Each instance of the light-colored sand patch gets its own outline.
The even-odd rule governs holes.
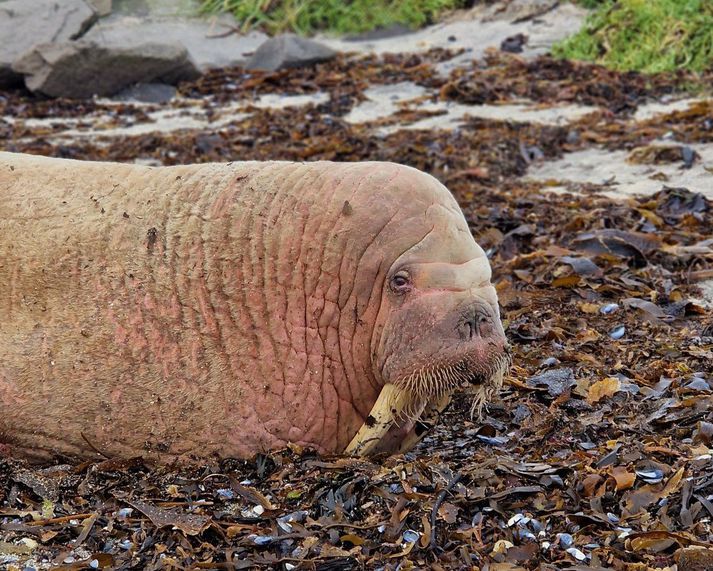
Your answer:
[[[51,118],[22,120],[23,125],[34,130],[45,130],[49,139],[61,141],[102,137],[112,137],[137,136],[152,133],[169,133],[182,130],[213,131],[225,129],[231,124],[249,117],[248,107],[282,109],[287,107],[328,102],[329,94],[317,93],[304,95],[282,96],[275,94],[264,95],[254,101],[241,100],[222,107],[211,108],[208,113],[200,101],[178,100],[189,105],[176,109],[161,109],[148,112],[149,121],[139,121],[132,124],[116,125],[116,118],[106,114],[89,115],[81,118]],[[142,103],[130,103],[133,107],[145,109],[150,104]],[[18,124],[21,120],[6,117],[7,122]],[[107,103],[108,99],[100,102]]]
[[[634,114],[633,119],[636,121],[645,121],[661,115],[666,115],[675,112],[684,111],[693,105],[707,100],[704,98],[687,98],[668,102],[664,101],[647,103],[639,106]]]
[[[272,93],[263,95],[250,104],[258,108],[281,109],[292,107],[304,106],[310,104],[318,105],[329,101],[329,94],[319,92],[312,94],[288,95],[281,95],[277,93]]]
[[[708,170],[713,171],[713,143],[705,145],[690,145],[701,157],[690,169],[682,169],[682,163],[675,163],[655,165],[641,164],[633,164],[627,161],[630,153],[626,151],[611,151],[595,148],[567,154],[560,160],[537,164],[530,167],[527,178],[539,181],[560,181],[565,189],[571,183],[608,184],[608,190],[603,193],[616,199],[629,195],[648,195],[657,192],[665,185],[675,187],[684,187],[693,192],[699,192],[713,200],[713,173]]]
[[[239,121],[249,116],[249,113],[240,113],[236,107],[223,109],[221,114],[217,117],[213,116],[209,118],[204,112],[190,108],[184,109],[171,109],[154,111],[146,114],[152,120],[126,125],[115,125],[115,118],[107,115],[101,115],[76,119],[29,119],[24,121],[24,125],[33,129],[41,129],[46,128],[52,132],[48,134],[50,140],[65,140],[105,137],[114,137],[136,136],[152,133],[168,133],[183,130],[203,130],[208,129],[219,130],[234,122]],[[56,128],[58,124],[67,128]]]
[[[356,106],[344,117],[345,121],[354,124],[364,123],[389,117],[401,109],[430,111],[443,113],[432,117],[428,117],[408,125],[392,125],[379,129],[378,133],[383,135],[402,129],[452,129],[458,127],[469,117],[474,117],[494,120],[532,123],[550,125],[562,125],[578,119],[598,109],[594,107],[571,105],[545,106],[526,101],[499,105],[488,104],[480,105],[467,105],[444,101],[430,102],[414,101],[427,93],[426,89],[412,82],[403,82],[391,85],[380,85],[371,87],[363,93],[368,98]]]
[[[352,109],[343,119],[349,123],[358,124],[387,118],[401,109],[438,112],[442,114],[425,118],[407,125],[395,124],[379,129],[378,133],[384,135],[403,129],[453,129],[461,125],[469,117],[477,117],[499,121],[509,121],[547,125],[565,125],[597,110],[597,108],[577,105],[561,105],[545,106],[526,101],[499,105],[466,105],[444,101],[428,102],[412,101],[426,94],[426,89],[414,83],[406,81],[392,85],[379,85],[371,87],[363,93],[368,98]]]
[[[426,93],[426,89],[412,82],[402,82],[388,85],[376,85],[365,90],[363,94],[367,99],[354,107],[344,118],[346,122],[354,124],[364,123],[388,117],[400,109],[399,104],[422,96]]]
[[[442,128],[454,128],[463,123],[468,117],[502,121],[529,123],[545,125],[565,125],[597,110],[598,108],[573,105],[551,106],[539,106],[532,103],[520,103],[496,105],[488,104],[476,105],[451,104],[444,102],[424,105],[419,109],[430,111],[446,111],[447,115],[429,117],[406,126],[403,128],[424,130]]]
[[[411,34],[381,39],[355,42],[320,36],[316,38],[334,49],[345,52],[374,53],[419,53],[433,48],[466,49],[464,53],[437,66],[438,72],[445,73],[472,60],[482,58],[488,48],[498,48],[504,39],[517,34],[525,34],[529,39],[523,48],[522,57],[533,57],[548,52],[552,45],[578,29],[588,12],[572,4],[564,2],[545,14],[522,21],[516,21],[521,14],[516,15],[512,12],[497,12],[496,7],[478,7],[460,19],[430,26]],[[530,0],[515,0],[513,4],[527,5]]]
[[[708,280],[695,284],[700,288],[702,293],[701,304],[708,308],[713,308],[713,280]]]

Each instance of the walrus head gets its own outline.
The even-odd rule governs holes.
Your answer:
[[[422,242],[399,257],[388,276],[381,307],[386,313],[385,324],[378,353],[378,366],[382,380],[403,391],[408,402],[403,414],[410,416],[418,415],[427,402],[447,395],[460,386],[469,385],[475,389],[474,410],[479,409],[489,394],[499,387],[504,370],[509,361],[506,341],[500,319],[495,289],[490,283],[490,266],[484,253],[471,238],[457,236],[458,229],[451,227],[436,229]]]
[[[503,377],[510,363],[509,348],[500,319],[496,291],[491,282],[491,270],[486,254],[473,238],[463,214],[450,193],[434,179],[421,173],[414,185],[430,187],[431,203],[425,208],[415,208],[415,216],[402,216],[404,229],[397,234],[412,236],[412,242],[401,249],[384,274],[380,306],[372,341],[372,368],[384,387],[365,424],[351,443],[348,451],[364,454],[377,449],[393,449],[393,445],[384,446],[383,439],[396,426],[409,426],[406,432],[417,423],[427,423],[447,405],[454,390],[465,385],[473,395],[472,414],[479,413],[484,402],[501,386]],[[408,449],[414,442],[409,442],[400,449]]]

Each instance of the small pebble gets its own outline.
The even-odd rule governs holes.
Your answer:
[[[513,516],[508,520],[507,525],[508,527],[512,527],[512,526],[517,524],[522,521],[525,517],[523,514],[519,513]]]
[[[271,536],[263,536],[251,535],[247,537],[250,539],[257,545],[262,546],[267,545],[272,542],[274,538]]]
[[[632,528],[618,527],[616,529],[621,532],[618,536],[619,539],[623,539],[629,536],[632,532]]]
[[[291,524],[285,521],[278,517],[277,524],[281,529],[287,533],[288,533],[292,532],[292,528],[293,529]]]
[[[695,160],[696,156],[694,151],[688,146],[684,146],[681,150],[682,155],[682,159],[684,163],[684,168],[687,169],[691,168]]]
[[[610,303],[601,307],[600,310],[601,313],[607,315],[613,313],[619,309],[619,305],[615,303]]]
[[[654,468],[656,469],[644,470],[637,470],[636,475],[646,482],[650,484],[654,484],[662,481],[664,475],[662,470]]]
[[[622,326],[618,326],[612,330],[609,334],[610,338],[617,340],[621,339],[625,334],[626,330],[625,326],[621,325]]]
[[[403,533],[403,541],[407,543],[415,543],[420,538],[420,534],[417,532],[412,530],[408,530]]]

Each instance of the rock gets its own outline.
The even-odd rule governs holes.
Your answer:
[[[96,24],[83,38],[111,48],[130,47],[143,42],[148,38],[160,38],[162,42],[181,42],[186,48],[191,58],[201,70],[229,67],[244,64],[250,53],[254,52],[268,37],[263,33],[254,31],[247,34],[230,33],[236,26],[235,19],[228,15],[212,17],[208,20],[193,18],[139,18],[118,13],[122,5],[115,2],[113,15]]]
[[[326,46],[317,42],[291,34],[284,34],[270,39],[262,44],[248,61],[246,65],[247,69],[255,70],[274,71],[282,69],[308,66],[313,64],[330,60],[337,56],[337,52]]]
[[[500,45],[500,49],[505,52],[512,53],[523,53],[523,46],[527,43],[528,37],[524,34],[520,33],[508,37],[503,40]]]
[[[123,90],[114,96],[114,99],[121,101],[131,101],[149,103],[166,103],[175,97],[177,91],[174,86],[162,83],[139,83]]]
[[[99,16],[105,16],[111,13],[112,9],[112,0],[90,0],[96,11]]]
[[[88,98],[95,95],[104,96],[112,95],[133,84],[145,82],[157,82],[175,84],[180,81],[196,79],[200,74],[181,43],[142,43],[130,48],[108,48],[86,40],[74,42],[43,44],[35,47],[16,62],[13,67],[15,72],[25,74],[25,85],[32,91],[53,97]]]
[[[562,368],[560,369],[553,369],[527,379],[526,384],[531,387],[536,388],[546,388],[548,393],[553,397],[557,397],[576,384],[572,368]]]
[[[67,41],[81,36],[97,20],[97,13],[91,5],[83,0],[11,0],[0,3],[0,76],[0,87],[13,86],[22,82],[22,77],[11,69],[13,62],[34,46],[40,43]]]
[[[386,39],[415,33],[413,29],[403,24],[396,23],[388,26],[374,29],[363,33],[348,35],[343,38],[346,41],[356,42],[363,41],[370,41]]]

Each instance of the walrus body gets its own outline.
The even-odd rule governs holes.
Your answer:
[[[241,162],[156,168],[63,160],[0,152],[0,440],[5,451],[43,460],[56,455],[79,457],[127,457],[141,455],[155,461],[250,455],[292,443],[328,452],[395,451],[414,442],[414,420],[441,406],[458,383],[471,381],[485,387],[504,366],[505,343],[486,257],[472,238],[459,207],[443,185],[417,170],[388,163],[331,163]],[[385,387],[393,390],[375,409]]]

